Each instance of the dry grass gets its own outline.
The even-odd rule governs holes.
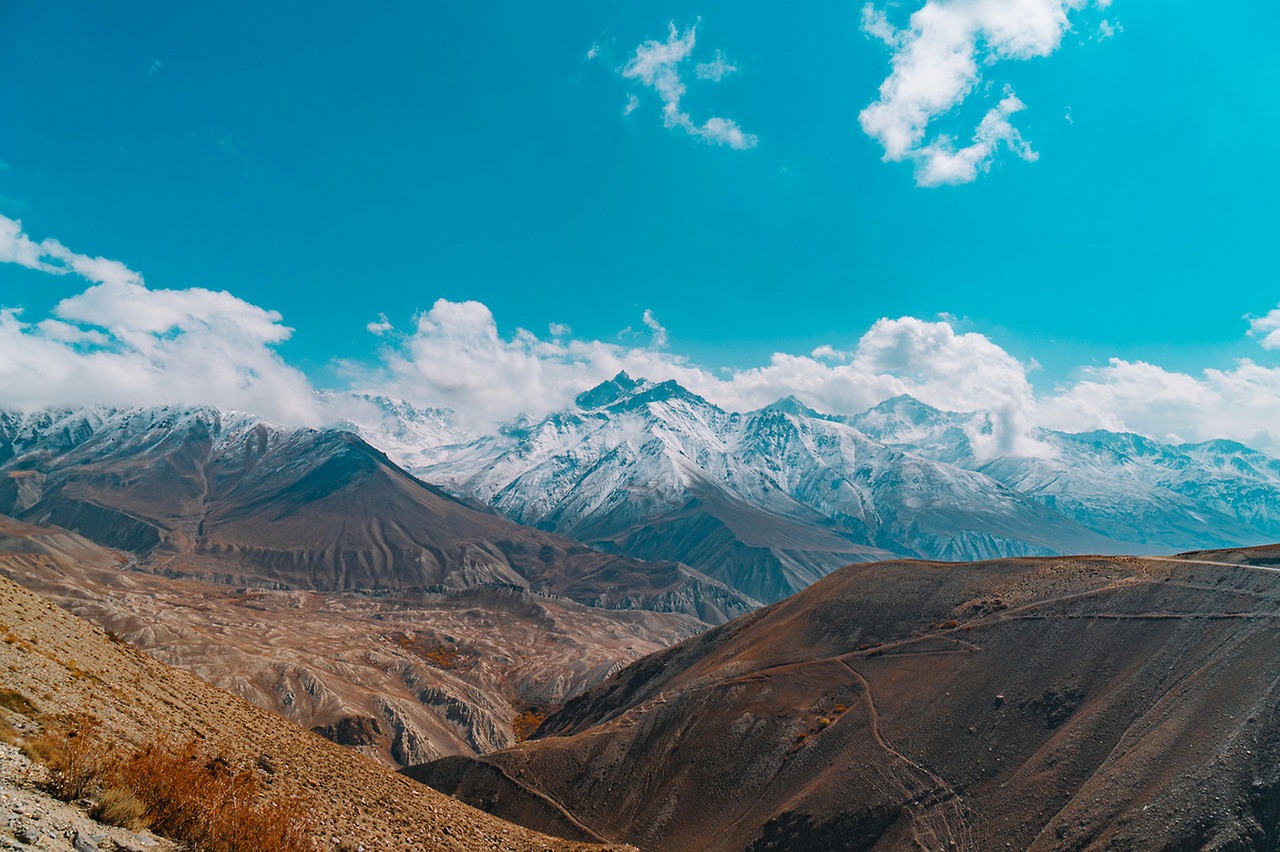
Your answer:
[[[52,794],[65,800],[93,799],[92,814],[104,822],[132,829],[148,826],[158,833],[207,852],[257,852],[261,850],[300,852],[311,850],[309,809],[296,797],[272,792],[254,767],[235,765],[192,739],[178,745],[156,737],[155,743],[137,752],[103,737],[95,720],[58,720],[24,748],[28,755],[44,764],[49,772],[47,786]]]
[[[144,804],[146,816],[154,831],[211,852],[245,852],[268,849],[283,852],[298,852],[313,849],[309,839],[309,817],[307,808],[294,796],[268,796],[265,785],[254,768],[236,765],[209,753],[193,740],[173,749],[151,746],[115,766],[115,776],[120,786],[129,790]]]
[[[113,786],[103,790],[89,813],[100,822],[134,831],[148,827],[147,809],[144,803],[128,788]]]

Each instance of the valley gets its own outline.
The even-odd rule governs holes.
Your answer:
[[[1056,449],[1042,457],[983,458],[973,450],[983,416],[944,413],[900,397],[855,418],[828,418],[789,400],[748,415],[728,414],[678,387],[621,377],[580,397],[575,413],[431,448],[456,436],[449,416],[392,405],[399,451],[419,439],[415,476],[349,429],[377,439],[371,427],[292,429],[218,409],[78,410],[0,417],[0,573],[146,653],[364,757],[558,843],[624,843],[646,850],[986,848],[1003,843],[1046,849],[1123,845],[1158,837],[1160,846],[1257,844],[1272,828],[1280,742],[1269,733],[1280,675],[1280,566],[1273,546],[1212,550],[1222,539],[1265,540],[1277,465],[1265,456],[1223,445],[1169,447],[1113,435],[1040,435]],[[1075,545],[1138,556],[1058,556]],[[979,562],[901,559],[930,549]],[[1191,791],[1220,790],[1211,803]]]

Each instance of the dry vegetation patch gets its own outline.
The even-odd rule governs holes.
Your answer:
[[[43,733],[25,743],[24,752],[48,769],[47,789],[64,801],[88,800],[92,816],[106,823],[132,829],[148,827],[160,834],[208,852],[254,852],[267,849],[285,852],[312,850],[310,810],[296,794],[273,791],[257,768],[234,764],[194,738],[181,742],[158,736],[153,744],[137,750],[104,737],[95,719],[47,719]]]

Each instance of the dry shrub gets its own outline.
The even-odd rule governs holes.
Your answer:
[[[105,789],[99,796],[89,814],[101,822],[135,831],[145,828],[149,824],[146,818],[146,807],[131,790],[116,785]]]
[[[81,719],[66,725],[55,724],[46,728],[41,735],[24,746],[23,751],[30,758],[46,765],[49,771],[47,787],[53,795],[68,802],[85,797],[96,787],[105,768],[106,757],[96,721],[92,719]]]
[[[160,739],[138,752],[102,736],[94,719],[59,719],[48,725],[42,735],[23,746],[29,757],[46,765],[49,771],[48,788],[54,795],[68,801],[96,795],[92,815],[104,822],[132,829],[148,826],[158,833],[206,852],[311,852],[309,811],[298,798],[269,791],[255,768],[235,765],[192,740],[178,746]]]
[[[14,712],[33,719],[37,714],[35,707],[25,696],[18,692],[6,689],[0,689],[0,706]]]
[[[513,724],[514,737],[516,742],[523,742],[532,736],[546,719],[546,713],[538,708],[534,707],[523,710],[515,718]]]
[[[298,799],[291,797],[266,798],[263,782],[252,768],[232,765],[223,758],[211,755],[192,740],[173,749],[151,746],[116,765],[114,774],[117,784],[128,789],[143,803],[150,826],[159,833],[209,852],[245,852],[268,849],[283,852],[310,850],[308,811]]]

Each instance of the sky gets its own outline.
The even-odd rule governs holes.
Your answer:
[[[210,8],[127,0],[98,7],[53,0],[0,4],[0,406],[208,402],[297,423],[316,420],[315,389],[379,391],[489,422],[551,410],[617,369],[681,381],[725,407],[747,409],[791,393],[819,409],[848,414],[904,391],[946,408],[996,410],[1005,426],[1004,452],[1029,451],[1031,427],[1126,429],[1180,441],[1227,437],[1280,453],[1280,297],[1273,141],[1280,133],[1280,63],[1270,42],[1280,8],[1255,0],[1203,9],[1146,0],[911,0],[806,4],[801,10],[714,0],[627,4],[612,2],[453,4],[222,3]]]

